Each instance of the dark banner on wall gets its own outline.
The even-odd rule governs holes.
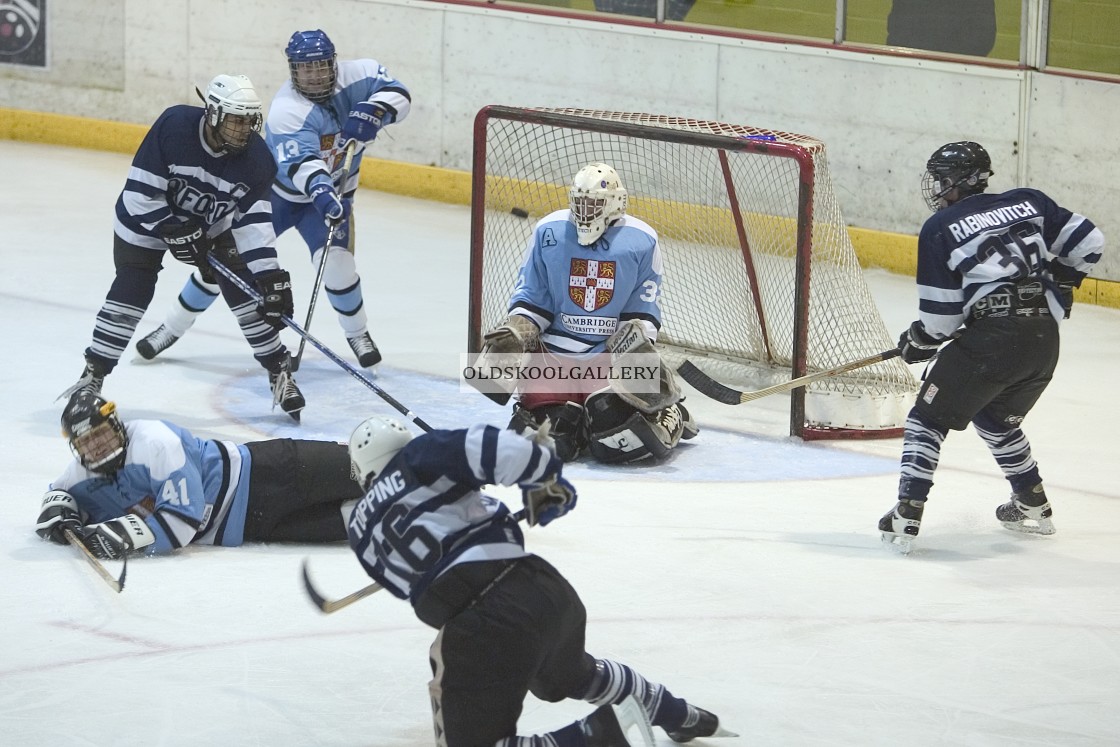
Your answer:
[[[47,64],[47,27],[46,0],[0,0],[0,64],[17,64],[45,68]]]

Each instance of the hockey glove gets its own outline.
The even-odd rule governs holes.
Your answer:
[[[350,201],[341,199],[337,190],[329,183],[324,181],[314,186],[309,194],[315,208],[329,225],[341,222],[349,216],[351,207]]]
[[[353,140],[363,143],[372,142],[376,137],[380,129],[384,126],[387,114],[384,108],[368,101],[364,101],[355,105],[341,131],[341,139],[343,143]]]
[[[277,329],[282,329],[284,325],[282,317],[286,316],[290,318],[294,312],[294,305],[289,272],[282,270],[273,270],[261,274],[256,277],[256,281],[260,289],[262,299],[258,305],[258,312],[266,323]]]
[[[1074,301],[1074,289],[1078,286],[1071,282],[1063,282],[1059,281],[1056,285],[1058,298],[1064,310],[1064,318],[1069,319]]]
[[[127,514],[119,518],[93,525],[82,527],[76,532],[80,540],[91,552],[96,557],[103,560],[118,560],[130,551],[142,549],[156,541],[152,531],[139,515]]]
[[[161,238],[167,245],[169,250],[176,259],[182,262],[199,267],[208,267],[207,257],[212,245],[204,229],[198,221],[190,218],[183,221],[171,219],[159,225],[158,230]]]
[[[63,490],[51,490],[44,495],[41,505],[41,511],[35,529],[36,533],[42,538],[60,544],[68,544],[64,534],[65,529],[76,531],[82,527],[81,515],[77,504],[72,495]]]
[[[528,526],[545,525],[567,513],[575,507],[578,497],[574,486],[562,477],[556,475],[538,483],[521,484],[523,503],[527,511]]]
[[[926,332],[923,325],[920,321],[915,321],[907,330],[903,332],[899,339],[898,345],[902,359],[907,363],[915,363],[927,361],[934,357],[943,341],[935,339]]]

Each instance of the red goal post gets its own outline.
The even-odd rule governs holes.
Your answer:
[[[468,347],[477,353],[483,333],[502,321],[535,221],[566,205],[571,178],[586,163],[602,160],[616,168],[629,194],[629,211],[658,230],[664,262],[663,321],[657,348],[674,368],[686,359],[722,383],[756,389],[867,357],[894,346],[869,292],[831,186],[824,143],[805,135],[679,117],[576,109],[531,109],[495,105],[483,108],[475,118],[472,187],[471,264]],[[807,439],[898,436],[918,385],[906,365],[896,358],[813,383],[790,394],[790,434]]]

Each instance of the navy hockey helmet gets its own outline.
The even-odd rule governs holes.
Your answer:
[[[314,102],[322,104],[328,101],[333,93],[337,77],[337,68],[335,47],[327,35],[321,30],[298,31],[293,34],[285,50],[289,65],[291,81],[297,92]]]
[[[937,149],[928,160],[922,182],[923,195],[932,212],[936,212],[950,204],[945,198],[951,190],[958,189],[960,196],[982,193],[988,186],[988,178],[994,175],[989,154],[980,144],[970,141],[947,143]]]
[[[116,405],[97,394],[87,391],[77,391],[68,401],[61,418],[62,433],[68,440],[73,452],[83,466],[95,473],[111,475],[120,469],[125,464],[128,436],[125,427],[116,411]]]
[[[204,98],[207,110],[206,119],[210,134],[220,150],[234,154],[242,152],[248,145],[253,132],[260,132],[263,122],[263,104],[248,76],[219,74],[209,84]]]

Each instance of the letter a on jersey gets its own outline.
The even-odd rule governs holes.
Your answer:
[[[570,265],[569,296],[582,309],[589,312],[597,310],[608,304],[613,296],[616,267],[616,261],[604,261],[573,258]]]

